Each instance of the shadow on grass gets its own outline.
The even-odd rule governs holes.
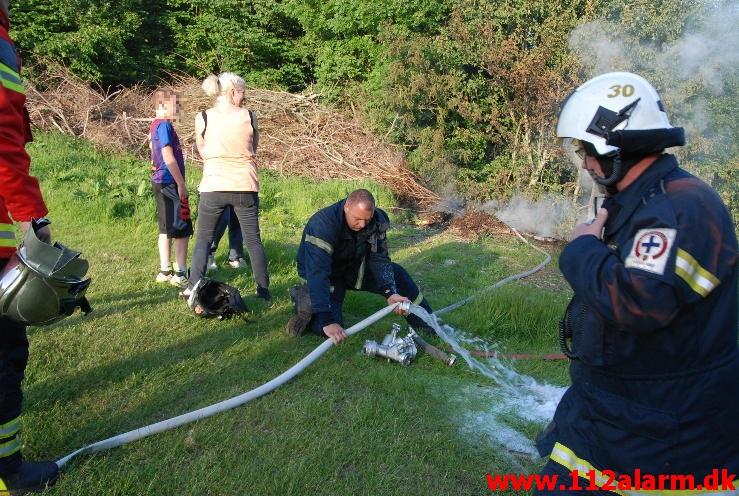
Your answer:
[[[276,242],[272,240],[263,240],[271,277],[269,289],[273,296],[278,298],[287,297],[288,292],[285,284],[274,284],[274,274],[280,274],[292,272],[297,277],[295,266],[295,257],[298,248],[297,244]],[[255,286],[249,261],[248,253],[244,253],[247,261],[247,267],[242,269],[233,269],[222,263],[221,256],[216,256],[220,267],[215,271],[208,272],[208,276],[220,281],[242,288],[250,288],[242,292],[242,296],[252,296]]]
[[[93,311],[86,315],[78,311],[69,317],[44,329],[54,329],[61,326],[77,324],[86,321],[94,321],[112,315],[125,312],[133,308],[166,302],[178,297],[176,288],[170,286],[165,288],[170,293],[154,290],[147,290],[139,292],[122,294],[123,295],[106,295],[98,301],[93,295],[90,302]],[[38,328],[29,328],[29,336],[36,332]]]
[[[294,344],[286,345],[284,338],[260,343],[265,336],[259,331],[252,334],[254,327],[237,320],[220,323],[197,335],[167,346],[133,355],[82,371],[75,371],[33,384],[28,389],[29,411],[49,409],[52,402],[63,406],[87,395],[95,396],[97,391],[121,389],[120,383],[133,382],[130,409],[119,399],[101,407],[94,418],[86,418],[79,423],[61,431],[43,449],[60,455],[89,443],[168,418],[238,395],[260,385],[286,370],[322,341],[316,337],[305,337]],[[428,249],[412,260],[406,258],[403,263],[413,276],[420,275],[431,290],[424,288],[433,304],[452,289],[463,287],[472,292],[490,281],[490,271],[506,274],[504,267],[497,267],[498,256],[493,250],[480,245],[452,242]],[[368,293],[350,292],[345,305],[345,316],[347,327],[384,306],[383,298]],[[110,309],[104,309],[103,317],[142,304],[166,300],[167,296],[150,291],[143,296],[122,295]],[[273,308],[270,312],[258,307],[252,317],[269,319],[259,327],[276,328],[290,316],[287,309]],[[208,373],[201,374],[189,368],[186,362],[213,353],[217,359],[224,357],[223,367],[208,367]],[[273,288],[275,294],[286,294],[286,283]],[[455,264],[443,265],[451,256],[460,261]],[[248,361],[234,358],[233,353],[248,357]],[[236,279],[245,276],[251,279],[251,274],[235,274]],[[255,354],[247,351],[253,346],[259,349]],[[269,250],[274,251],[279,243],[273,243]],[[166,378],[170,373],[173,379],[167,384]],[[290,246],[285,251],[294,252],[294,247]],[[179,379],[183,369],[186,377]]]

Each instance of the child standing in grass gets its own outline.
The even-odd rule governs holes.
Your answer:
[[[156,116],[150,127],[149,137],[152,162],[152,185],[156,204],[159,229],[158,246],[160,261],[160,271],[156,277],[156,282],[166,282],[179,287],[187,283],[186,261],[189,238],[193,232],[189,211],[188,192],[185,181],[185,166],[179,139],[172,125],[178,114],[177,94],[169,90],[160,89],[154,93]],[[174,243],[175,260],[173,272],[170,261],[171,247]]]

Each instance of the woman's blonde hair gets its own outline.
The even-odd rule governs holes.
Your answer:
[[[216,96],[225,95],[233,89],[245,89],[245,81],[241,77],[234,73],[230,72],[225,72],[220,74],[220,76],[212,75],[208,76],[203,82],[201,86],[205,93],[209,96]]]

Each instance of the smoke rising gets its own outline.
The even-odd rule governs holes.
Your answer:
[[[642,41],[628,32],[624,26],[612,21],[598,20],[587,23],[573,30],[569,39],[570,49],[577,54],[589,78],[606,72],[617,71],[628,71],[642,75],[656,87],[665,103],[673,125],[686,127],[689,139],[708,135],[722,143],[734,142],[736,137],[725,129],[711,129],[712,97],[725,95],[732,82],[736,82],[739,64],[739,5],[735,2],[705,2],[698,4],[685,21],[683,30],[679,39],[661,44]]]
[[[552,238],[565,239],[578,216],[577,210],[573,205],[572,201],[564,198],[548,195],[539,199],[534,200],[521,196],[516,196],[509,202],[502,206],[496,202],[487,202],[481,209],[492,214],[508,225],[520,231],[545,237]]]
[[[678,154],[684,166],[700,173],[700,166],[705,163],[724,163],[735,159],[737,153],[736,116],[726,109],[736,108],[739,70],[739,2],[704,2],[693,5],[691,13],[679,12],[685,16],[682,33],[678,39],[662,43],[646,42],[629,33],[624,25],[604,19],[589,22],[573,30],[569,39],[570,48],[582,63],[587,79],[606,72],[627,71],[642,75],[658,89],[673,125],[685,128],[688,142],[685,148],[670,150]],[[580,174],[580,196],[575,202],[551,196],[534,201],[517,195],[504,207],[491,201],[483,208],[518,230],[543,236],[566,239],[573,224],[593,215],[589,208],[593,183],[587,174]]]

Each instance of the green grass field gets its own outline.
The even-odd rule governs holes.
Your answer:
[[[372,183],[317,182],[262,173],[261,227],[269,262],[274,300],[268,304],[254,298],[254,283],[249,270],[219,269],[215,277],[240,288],[251,311],[248,322],[204,320],[193,315],[172,286],[154,283],[158,265],[155,218],[146,162],[95,150],[86,143],[58,135],[39,133],[29,148],[48,203],[54,238],[85,253],[93,282],[87,294],[95,310],[87,318],[78,314],[50,327],[29,329],[31,356],[25,380],[24,453],[30,459],[57,459],[84,445],[240,394],[264,383],[293,365],[321,342],[318,337],[290,338],[283,331],[291,312],[287,289],[298,281],[293,261],[303,224],[315,210],[336,201],[356,186],[370,187],[384,208],[394,205],[392,194]],[[105,452],[76,458],[66,466],[58,485],[45,493],[51,495],[350,495],[487,495],[485,473],[538,469],[542,462],[512,455],[483,432],[464,424],[467,411],[484,411],[492,382],[460,362],[453,369],[422,355],[409,367],[368,358],[359,352],[365,339],[382,339],[393,321],[389,317],[330,351],[298,377],[271,394],[234,410]],[[436,309],[455,302],[504,277],[537,265],[542,256],[515,238],[484,237],[469,243],[442,231],[416,228],[408,211],[388,209],[396,225],[390,236],[391,255],[408,269]],[[510,284],[444,317],[446,322],[512,352],[556,352],[556,324],[570,294],[557,271],[555,262],[533,278]],[[516,369],[550,384],[567,385],[566,363],[534,360],[516,363]],[[353,292],[344,306],[348,325],[382,308],[382,298]],[[532,440],[540,426],[511,418],[511,424]],[[187,181],[195,192],[199,171],[190,167]],[[217,260],[223,263],[228,242],[224,238]]]

